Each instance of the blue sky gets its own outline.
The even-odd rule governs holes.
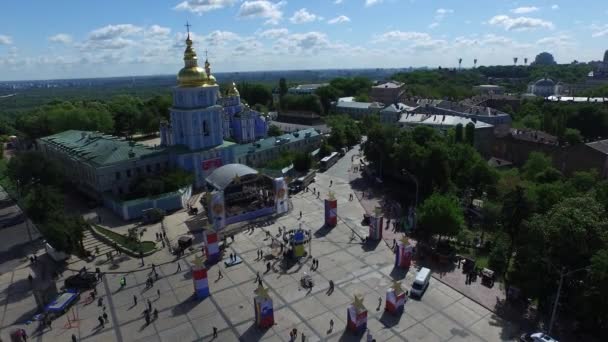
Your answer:
[[[599,60],[608,46],[608,1],[592,0],[542,0],[520,1],[488,0],[252,0],[116,0],[91,1],[70,0],[5,0],[0,3],[0,80],[120,76],[176,73],[181,66],[186,20],[191,23],[196,48],[200,56],[207,50],[214,71],[234,71],[341,68],[431,66],[454,67],[462,57],[464,66],[470,66],[476,57],[479,65],[511,64],[513,57],[533,59],[536,54],[545,50],[553,53],[558,62]]]

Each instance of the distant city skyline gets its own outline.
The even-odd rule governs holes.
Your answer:
[[[58,2],[23,0],[3,2],[0,9],[0,80],[28,80],[175,74],[182,65],[186,21],[190,23],[195,48],[202,59],[207,50],[213,72],[347,68],[457,67],[461,57],[463,67],[471,67],[475,58],[479,65],[513,64],[513,57],[517,57],[521,65],[526,57],[530,63],[539,52],[546,51],[552,53],[558,62],[600,60],[608,46],[608,3],[594,0],[569,1],[547,0],[525,1],[493,1],[490,7],[487,1],[469,0],[461,3],[450,0],[439,1],[405,0],[286,0],[185,0],[148,1],[144,0],[90,2],[71,0]]]

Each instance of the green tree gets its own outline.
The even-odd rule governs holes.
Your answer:
[[[273,137],[282,135],[283,133],[279,127],[273,124],[272,123],[269,127],[268,132],[268,136]]]
[[[585,290],[583,299],[578,307],[584,318],[583,324],[585,327],[589,326],[596,329],[605,337],[608,332],[608,297],[605,292],[608,287],[608,249],[605,248],[596,252],[591,259],[588,280],[585,284]]]
[[[490,252],[489,256],[488,261],[490,268],[498,274],[503,275],[503,277],[506,272],[508,267],[509,255],[509,238],[503,234],[499,234],[494,240],[494,244]]]
[[[548,169],[552,167],[552,162],[550,157],[540,152],[533,152],[530,153],[526,162],[522,168],[522,174],[525,179],[530,180],[535,180],[537,176]]]
[[[18,190],[21,192],[25,191],[29,187],[34,184],[48,185],[57,186],[62,184],[63,180],[63,174],[58,164],[53,160],[48,159],[42,152],[31,151],[20,153],[11,158],[7,166],[7,174],[13,183],[18,186]]]
[[[299,152],[294,155],[293,160],[293,165],[295,170],[299,172],[307,172],[310,168],[312,164],[312,159],[309,153],[303,152]]]
[[[457,124],[455,128],[455,141],[456,143],[460,143],[463,142],[463,125],[461,124]]]
[[[27,194],[24,199],[24,208],[27,215],[36,222],[43,222],[50,217],[59,213],[63,210],[63,196],[58,189],[51,186],[39,185],[35,185]]]
[[[580,143],[584,140],[579,130],[572,128],[566,128],[565,131],[564,135],[564,139],[567,143],[571,145],[575,145]]]
[[[513,255],[518,237],[524,222],[527,219],[531,216],[533,209],[533,205],[525,195],[525,191],[523,187],[517,185],[516,188],[505,195],[502,200],[503,203],[501,216],[502,226],[510,238],[509,251],[509,258]]]
[[[324,86],[316,89],[315,93],[319,98],[321,104],[323,108],[323,113],[327,114],[330,113],[332,107],[331,103],[335,101],[340,97],[341,93],[339,90],[331,86]]]
[[[467,144],[471,145],[469,146],[474,146],[475,136],[475,124],[474,124],[470,122],[465,126],[465,137]]]
[[[428,239],[435,234],[441,237],[452,237],[457,235],[464,225],[464,217],[457,198],[451,195],[445,195],[434,193],[424,201],[418,209],[418,228],[421,235]]]
[[[288,90],[287,83],[285,78],[280,78],[279,83],[279,95],[281,98],[287,94]]]

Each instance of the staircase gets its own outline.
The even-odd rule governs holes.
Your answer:
[[[107,252],[114,251],[113,247],[99,240],[93,235],[89,229],[84,229],[83,245],[86,251],[90,251],[93,255],[98,256],[105,255]],[[100,253],[96,254],[96,249],[97,247]]]

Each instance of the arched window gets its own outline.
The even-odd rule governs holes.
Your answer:
[[[207,120],[203,120],[203,126],[202,131],[203,129],[203,135],[205,136],[209,136],[209,129],[207,124]]]

